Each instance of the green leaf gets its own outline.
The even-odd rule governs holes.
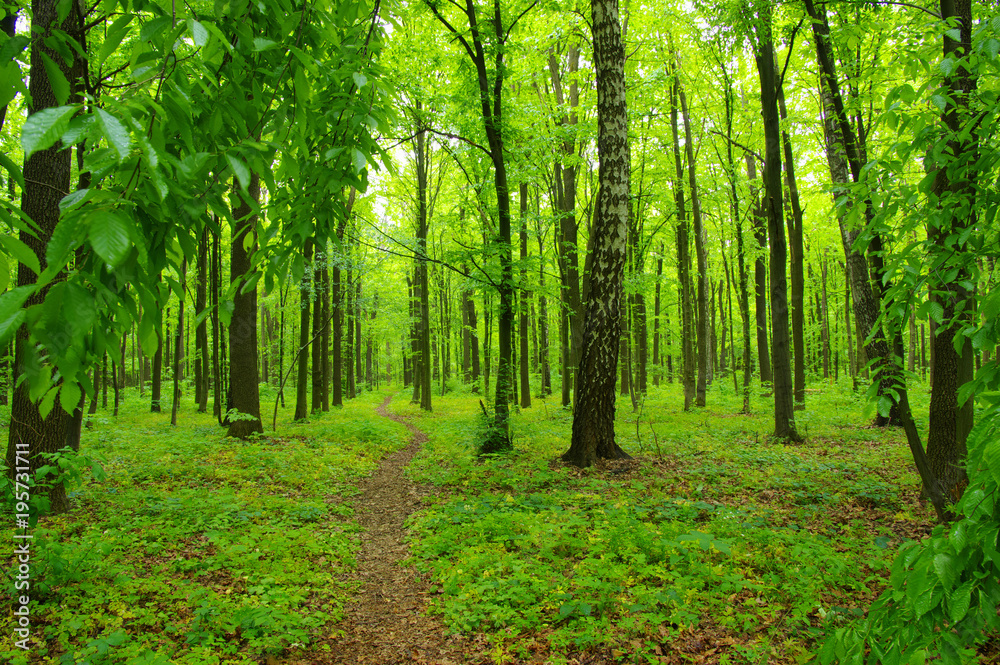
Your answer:
[[[107,141],[115,150],[118,155],[119,163],[123,161],[128,157],[131,143],[129,132],[121,122],[116,118],[102,109],[98,107],[96,114],[98,125]]]
[[[367,158],[361,151],[356,148],[352,148],[352,157],[354,168],[356,173],[360,173],[365,167],[367,162]]]
[[[26,266],[30,269],[37,275],[41,274],[40,262],[34,251],[18,238],[13,236],[0,236],[0,244],[9,256],[13,257],[20,263]]]
[[[947,600],[949,617],[952,622],[957,622],[966,616],[970,607],[973,582],[974,581],[970,580],[955,589],[949,592]]]
[[[15,288],[0,295],[0,344],[7,344],[14,336],[19,327],[23,324],[26,318],[26,311],[21,308],[31,293],[34,287],[25,286]]]
[[[65,105],[68,100],[70,92],[70,85],[68,80],[61,70],[58,64],[50,57],[46,53],[41,52],[43,62],[52,90],[57,102],[60,106]]]
[[[108,30],[98,58],[98,64],[102,67],[109,56],[116,52],[122,42],[129,32],[129,25],[133,19],[133,14],[125,14],[114,21]]]
[[[90,192],[90,189],[86,188],[77,190],[62,198],[59,203],[60,213],[63,213],[85,202]]]
[[[96,253],[107,263],[116,268],[128,254],[130,247],[128,225],[124,217],[114,210],[104,210],[90,215],[90,227],[88,235],[91,245]]]
[[[14,37],[4,42],[0,50],[0,63],[12,60],[25,50],[30,43],[28,37],[24,35],[15,35]]]
[[[69,382],[62,385],[59,393],[60,403],[64,411],[71,413],[76,409],[79,403],[82,392],[78,383],[74,382]]]
[[[193,19],[189,19],[188,24],[194,44],[198,47],[206,46],[209,36],[208,30],[200,22]]]
[[[23,174],[21,168],[11,160],[9,156],[2,152],[0,152],[0,163],[7,171],[10,177],[14,179],[17,184],[23,189],[24,185]]]
[[[359,89],[363,88],[367,82],[367,78],[364,74],[359,72],[355,72],[352,76],[356,86]]]
[[[67,130],[71,117],[77,110],[77,106],[62,106],[42,110],[29,116],[22,129],[21,143],[26,159],[36,152],[51,147],[63,134]]]
[[[10,281],[10,266],[6,256],[0,255],[0,293],[6,290]]]
[[[946,110],[948,102],[947,98],[943,95],[939,94],[931,95],[931,101],[938,109],[938,110],[943,112]]]
[[[953,584],[956,574],[954,567],[954,561],[952,557],[944,553],[939,553],[934,557],[933,562],[934,569],[944,588],[949,589]]]
[[[47,418],[55,404],[55,399],[57,395],[57,390],[53,387],[47,391],[38,404],[38,409],[39,413],[43,419]]]
[[[17,63],[13,62],[4,63],[0,60],[0,106],[6,106],[16,95],[19,88],[23,87],[21,70]]]
[[[250,174],[249,169],[245,163],[239,158],[231,154],[226,153],[225,157],[239,182],[240,188],[245,190],[250,182]]]
[[[278,46],[277,42],[269,39],[263,38],[254,38],[253,42],[254,50],[257,51],[262,51],[269,50]]]

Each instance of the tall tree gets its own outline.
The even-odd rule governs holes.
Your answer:
[[[773,379],[775,438],[797,442],[802,440],[795,427],[791,365],[786,271],[787,255],[783,218],[780,145],[780,131],[777,101],[778,85],[774,55],[771,20],[771,6],[766,2],[759,5],[759,19],[755,25],[754,57],[759,73],[765,145],[764,198],[770,249],[770,291],[772,314],[772,337],[771,352],[773,367]]]
[[[504,61],[508,39],[517,22],[532,7],[533,3],[513,21],[505,25],[501,8],[501,0],[492,0],[492,16],[485,22],[493,34],[481,30],[479,16],[480,10],[472,0],[466,0],[464,9],[455,3],[465,17],[469,32],[455,28],[435,2],[424,1],[438,19],[460,44],[475,68],[482,119],[487,140],[487,150],[493,167],[498,219],[497,232],[492,244],[500,265],[498,289],[499,301],[498,331],[499,335],[497,372],[493,423],[489,433],[481,448],[484,453],[500,452],[513,447],[509,435],[509,400],[512,378],[512,335],[514,316],[514,296],[512,266],[510,199],[503,135],[503,95],[506,67]],[[491,51],[492,63],[487,62],[487,48]]]
[[[599,193],[593,228],[593,256],[589,293],[586,305],[583,342],[570,448],[563,456],[563,460],[581,467],[591,466],[595,460],[628,457],[615,441],[614,421],[615,409],[615,380],[628,232],[630,165],[628,147],[628,126],[624,67],[625,62],[617,0],[591,0],[591,10],[596,78],[598,118]]]
[[[697,376],[695,402],[696,406],[705,406],[709,367],[712,344],[708,301],[709,285],[706,233],[702,219],[701,206],[697,183],[694,144],[692,139],[691,124],[685,94],[682,86],[678,83],[678,92],[684,124],[685,152],[688,164],[689,183],[691,198],[692,220],[697,264],[696,315]]]
[[[21,209],[35,224],[35,231],[22,230],[18,238],[34,256],[39,272],[47,268],[46,246],[53,235],[60,216],[59,201],[70,188],[71,166],[71,148],[58,144],[32,153],[24,161]],[[30,380],[21,380],[15,386],[12,397],[6,463],[10,479],[21,473],[33,475],[48,462],[42,455],[55,452],[63,446],[71,417],[57,400],[44,415],[37,400],[30,393]],[[51,48],[54,32],[61,30],[76,36],[83,28],[80,6],[74,4],[60,25],[58,17],[58,2],[54,0],[32,0],[31,65],[29,81],[30,103],[28,109],[29,117],[61,104],[50,76],[60,77],[63,84],[72,79],[72,73],[63,56]],[[22,377],[42,371],[42,362],[30,341],[28,325],[20,325],[15,336],[14,377]],[[17,286],[31,292],[24,305],[29,307],[42,303],[52,287],[52,282],[34,290],[37,276],[33,268],[20,261],[17,268]],[[62,483],[53,483],[48,492],[51,512],[64,513],[70,506]],[[54,64],[51,74],[47,69],[46,60]]]
[[[245,192],[242,187],[235,188],[234,195],[238,202],[233,208],[233,220],[230,268],[230,283],[239,285],[235,293],[229,329],[229,372],[230,408],[235,409],[239,415],[229,419],[228,435],[245,439],[255,433],[263,433],[260,412],[259,387],[258,379],[257,300],[256,282],[253,278],[254,269],[250,259],[252,250],[255,244],[257,214],[255,210],[260,198],[260,177],[255,173],[249,177]]]

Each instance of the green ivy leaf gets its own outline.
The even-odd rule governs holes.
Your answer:
[[[116,268],[127,255],[130,248],[128,225],[125,219],[117,211],[105,210],[90,215],[90,229],[88,235],[91,245],[96,253],[107,263]]]
[[[77,110],[77,106],[61,106],[42,110],[29,116],[25,122],[22,131],[21,143],[26,159],[36,152],[51,147],[63,134],[67,130],[71,117]]]

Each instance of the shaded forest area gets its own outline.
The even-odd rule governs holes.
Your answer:
[[[446,630],[479,637],[465,645],[484,662],[604,658],[606,662],[909,662],[988,659],[997,628],[1000,453],[997,135],[1000,20],[972,0],[909,3],[740,0],[657,4],[526,0],[298,3],[35,0],[30,7],[7,5],[1,26],[0,198],[0,411],[9,427],[3,504],[10,519],[10,658],[99,662],[222,662],[311,657],[341,619],[358,542],[350,489],[407,435],[374,414],[385,395],[431,437],[407,472],[431,488],[408,522],[417,566],[441,595],[428,604]],[[100,602],[68,617],[64,604],[102,576],[123,580],[134,548],[184,574],[170,582],[148,568],[126,606],[172,591],[178,607],[96,622]],[[723,599],[775,610],[732,620]],[[114,521],[118,493],[140,527]],[[269,551],[240,578],[240,553]],[[325,591],[309,580],[306,565],[324,567]],[[327,551],[305,542],[321,522]],[[155,627],[159,643],[139,640],[139,626]],[[96,524],[133,536],[98,538]],[[273,554],[302,547],[302,561]],[[134,542],[135,527],[159,535]]]

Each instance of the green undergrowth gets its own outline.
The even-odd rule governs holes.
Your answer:
[[[11,644],[14,625],[9,611],[0,620],[0,662],[105,663],[256,663],[296,645],[308,646],[338,619],[351,592],[341,575],[353,567],[359,529],[345,500],[356,492],[356,480],[372,471],[382,455],[403,445],[409,437],[401,426],[373,414],[385,394],[366,394],[337,410],[311,418],[309,423],[290,423],[291,408],[282,411],[279,429],[247,442],[226,437],[211,415],[196,414],[187,398],[176,428],[169,425],[169,405],[162,414],[150,414],[148,399],[129,390],[117,420],[100,411],[84,438],[81,451],[97,460],[107,478],[87,474],[71,493],[75,508],[69,515],[42,519],[33,530],[31,583],[32,639],[28,654]],[[12,570],[11,540],[4,539],[2,554],[6,574]],[[265,387],[264,410],[272,405]],[[12,594],[13,580],[3,582]]]
[[[822,631],[862,614],[886,581],[893,554],[901,542],[926,534],[932,513],[917,503],[917,477],[900,431],[870,428],[860,400],[843,386],[813,385],[805,410],[795,413],[800,430],[809,436],[803,445],[790,445],[767,438],[774,425],[766,396],[754,396],[752,416],[742,415],[731,385],[709,392],[709,408],[682,412],[679,386],[654,387],[637,413],[619,397],[617,441],[637,459],[580,471],[556,461],[569,445],[571,415],[558,405],[558,396],[537,400],[513,419],[514,454],[478,460],[473,455],[479,404],[473,396],[436,397],[432,415],[394,401],[396,411],[412,416],[431,439],[409,468],[415,479],[440,486],[437,502],[412,518],[413,547],[418,565],[432,574],[437,593],[434,605],[452,632],[491,634],[497,663],[530,657],[543,645],[554,662],[580,650],[609,650],[625,662],[795,663],[811,659]]]

